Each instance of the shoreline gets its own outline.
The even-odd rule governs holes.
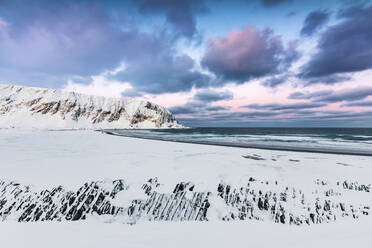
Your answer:
[[[94,130],[110,135],[141,139],[163,141],[181,143],[202,145],[217,146],[228,147],[245,148],[280,151],[301,152],[314,153],[331,154],[342,155],[363,156],[372,157],[372,151],[346,151],[341,149],[319,148],[308,148],[288,146],[265,145],[257,144],[240,144],[229,142],[200,141],[191,141],[174,138],[164,138],[152,136],[143,136],[136,134],[126,134],[118,133],[111,131],[102,129],[98,130]]]

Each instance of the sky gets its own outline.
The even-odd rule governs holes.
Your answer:
[[[190,126],[252,127],[372,127],[372,1],[360,0],[235,0],[121,0],[74,0],[57,1],[37,0],[0,0],[0,83],[41,87],[76,91],[81,93],[113,97],[132,97],[150,101],[168,108],[181,123]]]

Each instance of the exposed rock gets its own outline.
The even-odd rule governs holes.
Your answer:
[[[154,190],[157,188],[151,188],[158,183],[153,181],[151,186],[147,183],[142,187],[147,195],[149,195],[149,199],[139,200],[134,200],[128,209],[126,214],[130,217],[137,219],[143,218],[147,220],[182,221],[189,221],[193,220],[200,221],[207,220],[206,216],[210,204],[208,201],[209,192],[193,192],[194,186],[191,182],[182,182],[176,185],[176,186],[172,193],[168,194],[159,193]]]
[[[346,206],[344,202],[339,202],[338,198],[332,198],[335,196],[341,196],[341,193],[336,192],[332,189],[317,191],[312,192],[312,195],[319,195],[314,202],[312,199],[314,197],[307,198],[302,191],[294,188],[286,187],[282,190],[278,189],[278,183],[272,184],[270,190],[260,189],[262,183],[256,180],[249,180],[246,186],[234,188],[227,184],[220,183],[217,188],[218,196],[222,198],[229,207],[229,212],[221,219],[226,220],[233,220],[237,219],[244,220],[260,220],[273,221],[277,223],[301,225],[302,224],[318,224],[324,222],[328,222],[335,221],[337,217],[345,217],[350,216],[357,219],[360,214],[364,215],[368,215],[369,211],[369,206]],[[322,185],[327,185],[324,181]],[[315,181],[320,183],[320,180]]]
[[[259,155],[255,154],[251,155],[244,155],[241,157],[254,160],[267,160],[263,158]]]
[[[171,113],[165,108],[149,102],[128,98],[112,98],[87,95],[64,91],[38,88],[7,85],[0,84],[0,127],[4,128],[13,127],[51,128],[55,129],[62,128],[82,128],[86,129],[93,128],[169,128],[173,127],[178,128],[182,127]]]
[[[289,159],[290,162],[300,162],[300,160],[293,159]]]
[[[123,180],[117,180],[110,182],[96,182],[86,183],[75,192],[66,190],[61,185],[50,190],[43,190],[40,192],[35,192],[28,186],[24,186],[14,182],[7,183],[2,181],[0,184],[0,218],[3,220],[11,218],[23,222],[37,221],[56,220],[77,220],[86,219],[87,215],[94,213],[100,215],[104,214],[115,215],[119,212],[121,208],[111,205],[110,200],[114,198],[117,193],[125,189],[125,184]]]
[[[335,221],[340,218],[346,217],[356,219],[369,214],[371,206],[365,204],[357,205],[351,205],[344,202],[342,193],[331,187],[329,183],[319,179],[315,180],[314,191],[306,193],[300,189],[282,185],[277,181],[273,182],[257,180],[251,177],[244,186],[237,187],[222,182],[217,186],[215,191],[197,191],[197,186],[190,182],[179,182],[171,193],[159,193],[161,185],[156,178],[151,178],[141,187],[145,194],[144,199],[135,199],[125,206],[116,205],[112,203],[118,193],[125,194],[128,188],[122,179],[109,182],[96,182],[86,183],[76,191],[69,191],[60,185],[49,190],[35,191],[29,186],[25,186],[15,182],[6,182],[0,181],[0,220],[12,219],[22,222],[62,220],[72,221],[77,220],[84,220],[93,214],[102,215],[109,215],[129,223],[134,223],[138,220],[157,221],[208,221],[208,213],[212,208],[220,213],[218,219],[226,221],[240,220],[251,221],[267,221],[277,223],[295,225],[308,225]],[[224,208],[214,200],[218,199],[225,204]],[[345,181],[343,185],[349,190],[350,184]]]
[[[370,192],[371,186],[371,184],[366,185],[364,184],[360,184],[357,182],[349,182],[345,180],[346,181],[342,182],[342,187],[345,189],[359,191]],[[340,185],[339,181],[338,184],[339,185]]]

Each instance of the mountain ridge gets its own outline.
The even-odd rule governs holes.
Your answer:
[[[118,98],[99,96],[87,95],[71,91],[14,85],[0,84],[0,128],[12,128],[63,129],[88,129],[111,128],[183,128],[184,126],[178,123],[169,110],[156,104],[146,101],[130,98]]]

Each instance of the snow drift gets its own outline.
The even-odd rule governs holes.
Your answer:
[[[114,98],[86,95],[68,91],[0,84],[0,128],[8,128],[12,127],[21,128],[76,129],[115,128],[179,128],[183,127],[167,109],[147,101],[144,101],[131,98]]]

